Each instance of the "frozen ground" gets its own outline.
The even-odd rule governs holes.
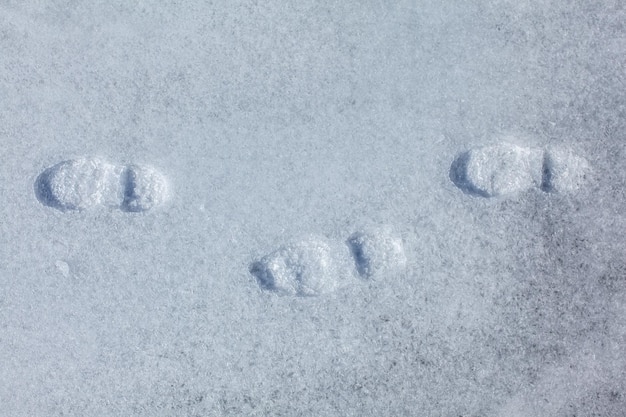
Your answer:
[[[0,1],[0,416],[562,416],[623,416],[626,408],[626,165],[626,11],[621,0],[544,1],[266,1]]]

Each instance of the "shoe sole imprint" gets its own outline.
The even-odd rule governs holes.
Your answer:
[[[573,192],[584,185],[591,171],[590,165],[585,159],[565,150],[553,149],[544,151],[539,149],[529,148],[505,143],[497,145],[473,148],[459,155],[453,162],[450,169],[450,178],[457,187],[467,194],[483,197],[494,197],[512,194],[534,188],[550,193],[562,192],[566,193]]]
[[[405,270],[407,261],[402,240],[389,226],[370,228],[352,234],[344,244],[316,236],[312,236],[283,246],[250,265],[249,271],[255,278],[261,289],[282,295],[311,296],[326,294],[347,286],[358,277],[364,280],[375,280],[388,275],[399,274]]]
[[[126,212],[140,212],[149,210],[165,201],[168,197],[168,184],[166,178],[160,173],[151,167],[133,164],[124,166],[117,166],[98,158],[87,157],[63,161],[43,171],[36,180],[34,185],[36,197],[44,205],[63,211],[81,211],[97,206],[106,206],[116,208]]]

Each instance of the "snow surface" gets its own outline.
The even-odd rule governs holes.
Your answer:
[[[361,1],[121,1],[3,0],[0,11],[0,416],[574,416],[623,416],[626,405],[626,167],[626,25],[626,6],[621,0]],[[277,272],[286,291],[277,291],[258,271]],[[480,155],[480,162],[463,171],[463,155]],[[502,147],[531,150],[523,157],[511,157]]]

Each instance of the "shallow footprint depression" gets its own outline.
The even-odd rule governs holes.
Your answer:
[[[47,169],[39,175],[34,184],[36,197],[42,204],[62,211],[83,210],[98,206],[107,206],[130,212],[137,212],[149,210],[165,201],[168,197],[169,188],[166,178],[152,167],[137,165],[119,166],[111,164],[98,158],[84,157],[61,162]]]
[[[97,158],[80,158],[61,162],[45,170],[37,179],[35,183],[35,192],[38,199],[42,204],[64,211],[73,210],[84,210],[100,204],[119,205],[122,200],[120,188],[122,169]]]
[[[168,184],[166,178],[160,173],[151,167],[136,165],[130,165],[125,168],[123,178],[124,198],[120,208],[124,211],[133,212],[137,212],[149,210],[165,201],[168,196]]]
[[[450,172],[451,179],[460,189],[469,194],[485,197],[493,197],[517,192],[541,185],[543,156],[540,150],[531,149],[509,144],[501,144],[472,149],[462,154],[453,162]]]
[[[587,160],[568,151],[556,149],[547,150],[544,156],[544,164],[543,173],[542,190],[548,192],[572,192],[582,187],[587,181],[592,173],[591,167]]]
[[[378,279],[387,275],[394,274],[400,274],[406,270],[407,260],[405,253],[402,237],[389,226],[382,226],[373,228],[367,228],[356,232],[351,235],[346,242],[352,254],[357,272],[360,277],[364,279]]]
[[[256,278],[257,282],[262,289],[285,295],[312,296],[328,293],[334,291],[347,285],[351,275],[346,260],[342,255],[341,246],[320,237],[313,236],[288,244],[269,254],[250,266],[250,273]]]
[[[534,188],[547,192],[571,192],[581,187],[584,183],[591,170],[586,160],[567,151],[557,149],[545,151],[539,149],[523,147],[506,143],[496,145],[473,148],[459,155],[452,163],[450,169],[450,178],[457,187],[467,194],[483,197],[495,197],[513,194]]]

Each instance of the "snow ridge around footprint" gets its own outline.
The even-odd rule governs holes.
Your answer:
[[[168,196],[168,184],[166,178],[160,173],[151,167],[135,164],[124,166],[120,166],[109,163],[99,158],[89,157],[84,157],[61,162],[43,171],[36,180],[34,185],[36,196],[42,204],[63,211],[79,211],[98,206],[105,206],[119,209],[128,212],[137,212],[149,210],[165,201]]]

